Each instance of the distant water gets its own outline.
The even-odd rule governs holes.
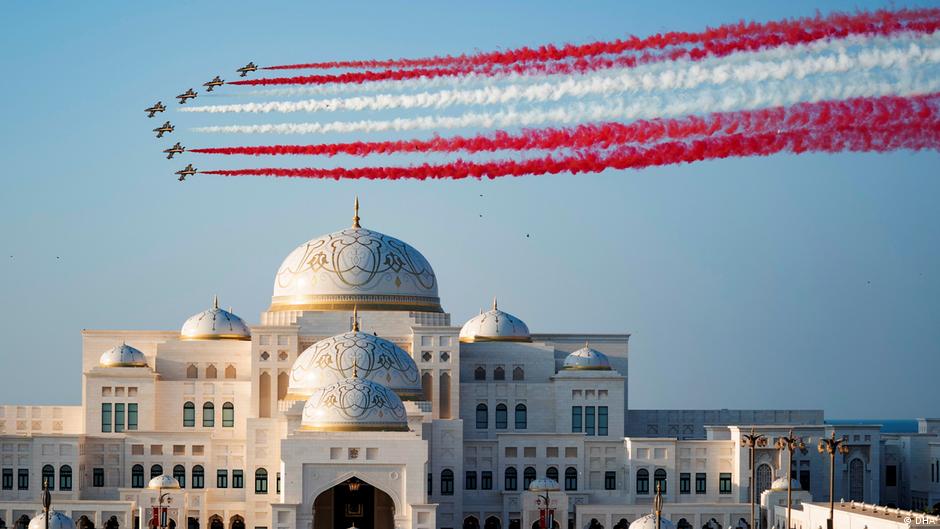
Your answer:
[[[918,433],[918,422],[915,420],[888,420],[866,419],[829,419],[824,422],[833,425],[882,425],[882,432],[887,433]]]

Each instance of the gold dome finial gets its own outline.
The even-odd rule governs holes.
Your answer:
[[[358,214],[359,210],[359,201],[358,196],[356,196],[354,206],[353,228],[361,228],[360,223],[360,218]]]
[[[357,365],[354,364],[352,378],[358,378],[358,369]]]
[[[358,319],[358,311],[357,306],[354,306],[353,315],[352,331],[355,332],[361,331],[360,330]]]
[[[218,295],[215,295],[214,297],[213,304],[213,308],[217,310],[218,308],[219,310],[219,300]]]
[[[498,310],[497,296],[494,296],[492,309],[494,310]]]

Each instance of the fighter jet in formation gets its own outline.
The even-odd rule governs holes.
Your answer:
[[[147,118],[152,118],[156,113],[161,112],[165,112],[166,108],[160,100],[152,106],[145,109],[148,114]]]
[[[180,142],[176,142],[173,146],[163,151],[165,153],[167,153],[167,159],[172,159],[175,154],[180,154],[185,151],[185,147],[181,146]]]
[[[240,75],[242,77],[246,77],[248,72],[255,72],[258,68],[253,62],[249,62],[248,64],[243,67],[236,70]]]
[[[198,171],[192,164],[188,164],[185,168],[181,170],[176,172],[175,174],[179,175],[178,179],[180,182],[184,181],[187,176],[191,176],[197,173]]]
[[[179,101],[180,104],[185,104],[188,99],[192,99],[197,97],[197,93],[191,88],[182,94],[175,96]]]
[[[172,133],[174,130],[174,126],[169,122],[171,121],[166,121],[163,125],[152,130],[157,133],[156,136],[158,138],[162,138],[165,133]]]
[[[211,80],[203,84],[203,86],[207,87],[207,92],[211,92],[216,87],[224,85],[224,81],[217,75]]]

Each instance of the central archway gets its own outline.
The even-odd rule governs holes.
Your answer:
[[[361,529],[394,529],[394,519],[395,511],[393,499],[383,491],[366,482],[354,477],[336,485],[318,495],[314,502],[313,529],[347,529],[354,527]]]

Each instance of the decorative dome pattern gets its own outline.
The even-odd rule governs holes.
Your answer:
[[[218,297],[215,297],[212,308],[201,312],[187,319],[181,330],[181,338],[185,340],[251,340],[250,330],[242,319],[229,311],[219,308]]]
[[[322,340],[308,347],[295,361],[290,372],[288,395],[292,398],[307,398],[317,390],[351,377],[356,371],[360,379],[370,380],[388,387],[405,400],[421,400],[423,396],[420,374],[416,364],[408,353],[393,343],[377,336],[359,331],[357,323],[352,331]]]
[[[655,514],[651,513],[639,518],[629,525],[629,529],[657,529],[656,518]],[[660,521],[660,529],[675,529],[676,525],[665,517],[665,516],[661,516]]]
[[[99,357],[99,365],[102,367],[147,367],[146,356],[139,350],[124,343],[123,345],[117,346],[106,351]]]
[[[59,511],[49,510],[49,522],[48,529],[76,529],[74,521],[67,515]],[[28,525],[28,529],[47,529],[46,524],[46,513],[42,512],[31,519]]]
[[[302,429],[313,431],[408,431],[407,415],[401,400],[393,391],[379,384],[356,376],[354,371],[354,376],[319,390],[307,400],[302,413]]]
[[[585,345],[584,347],[573,352],[564,359],[563,370],[594,370],[607,371],[612,370],[608,357],[602,353]]]
[[[180,489],[181,487],[179,481],[175,478],[171,476],[163,474],[152,478],[148,483],[147,488],[152,490],[159,489]]]
[[[464,343],[495,341],[518,342],[531,342],[530,332],[526,324],[518,318],[508,313],[498,309],[497,302],[494,298],[493,307],[490,311],[484,312],[466,322],[460,331],[459,340]]]
[[[316,238],[298,247],[283,261],[275,279],[271,311],[302,310],[350,310],[357,305],[360,310],[388,310],[442,312],[434,271],[421,253],[399,239],[359,227],[358,198],[353,227]]]

